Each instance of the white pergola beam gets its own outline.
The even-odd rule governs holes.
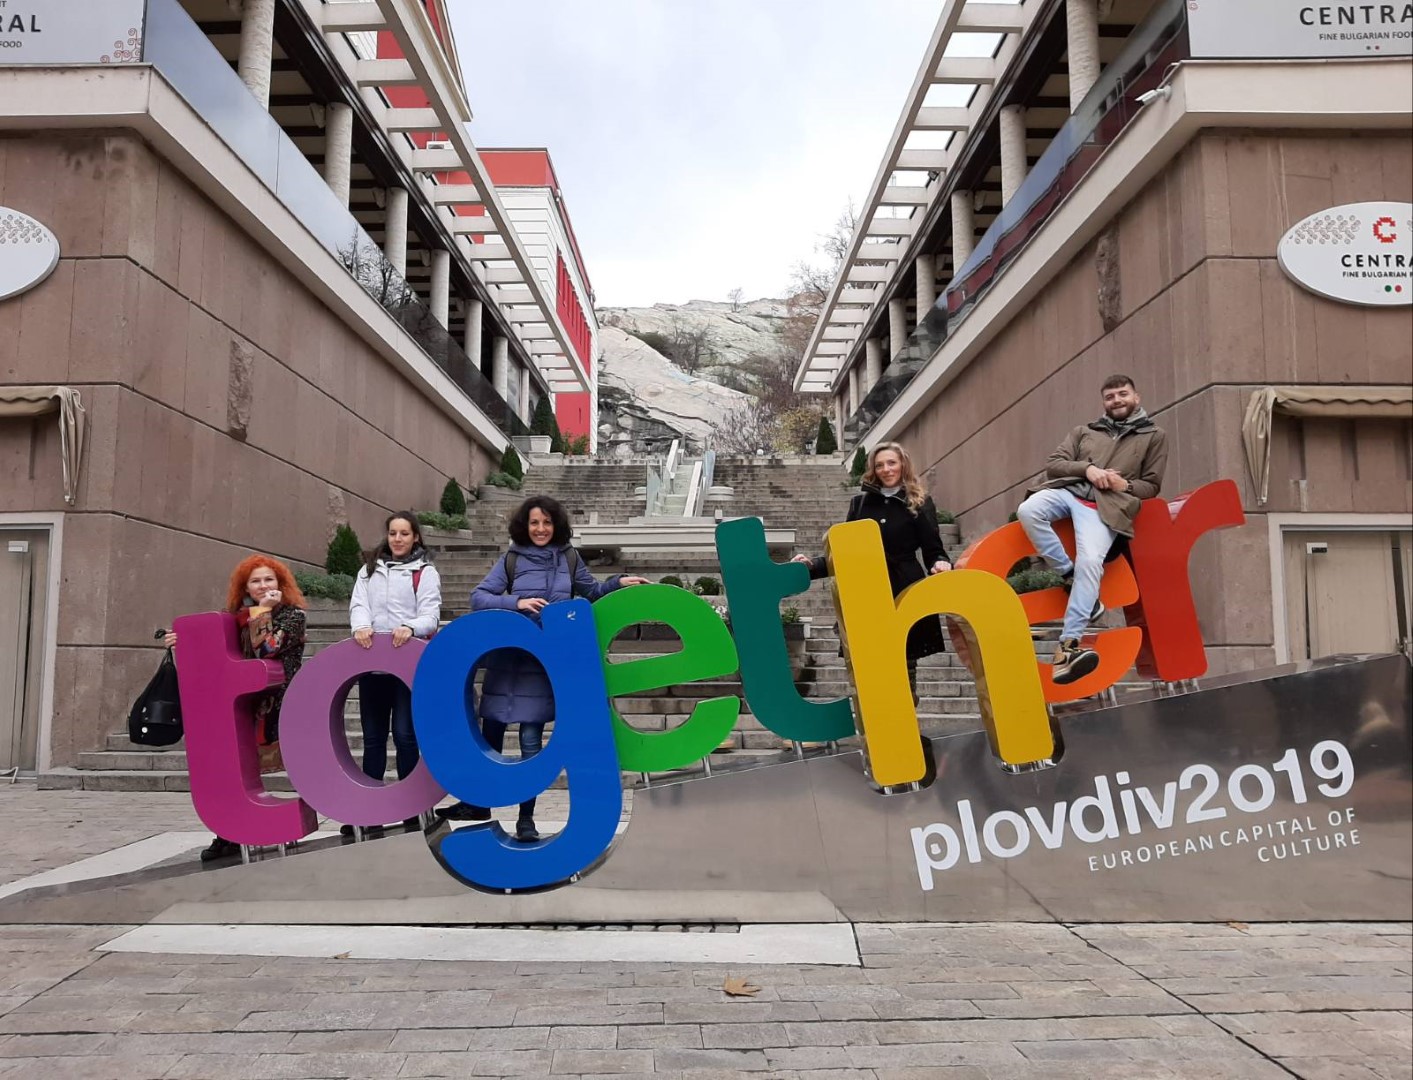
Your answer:
[[[494,221],[485,215],[461,215],[453,218],[449,224],[450,231],[455,235],[495,235],[500,232]]]
[[[392,108],[384,110],[379,119],[384,129],[390,132],[421,132],[441,130],[441,120],[436,111],[430,108]]]
[[[386,28],[386,18],[376,2],[354,3],[325,3],[309,12],[324,34],[376,31]]]
[[[408,156],[408,161],[411,168],[419,172],[447,172],[464,170],[463,159],[458,151],[454,149],[413,149]]]
[[[359,60],[354,63],[353,77],[356,84],[361,87],[415,86],[421,83],[411,64],[405,59],[377,59]]]
[[[953,28],[956,32],[1009,34],[1022,32],[1028,24],[1030,14],[1021,3],[1012,4],[967,2],[962,7],[960,15]]]
[[[928,187],[899,185],[885,188],[880,201],[881,206],[926,206],[931,199],[931,191]]]
[[[481,201],[481,193],[475,185],[469,184],[440,184],[430,189],[429,194],[434,205],[479,205]]]
[[[943,57],[934,70],[931,81],[935,84],[974,85],[993,85],[997,80],[999,73],[994,59],[987,57]]]
[[[971,117],[969,109],[957,107],[942,107],[931,106],[919,108],[913,127],[917,131],[951,131],[964,132],[969,129]]]

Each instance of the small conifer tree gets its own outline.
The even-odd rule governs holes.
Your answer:
[[[867,454],[863,446],[859,446],[856,450],[851,467],[851,477],[855,483],[860,481],[867,467]]]
[[[513,477],[517,480],[523,480],[524,472],[520,459],[513,445],[507,445],[502,457],[499,471]]]
[[[443,514],[454,516],[463,516],[466,511],[466,500],[460,486],[455,479],[451,478],[447,482],[440,499],[440,509]]]
[[[338,574],[357,575],[362,564],[362,549],[356,534],[348,523],[340,524],[327,548],[325,568],[328,574]]]
[[[834,430],[827,417],[821,415],[816,442],[815,452],[819,455],[826,455],[835,453],[838,448]]]

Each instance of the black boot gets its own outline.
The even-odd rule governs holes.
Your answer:
[[[518,842],[529,843],[540,839],[540,835],[537,830],[533,818],[536,800],[532,799],[520,804],[515,833],[515,838]]]
[[[460,821],[485,821],[490,820],[491,814],[489,808],[476,806],[463,802],[458,802],[448,807],[437,808],[435,812],[438,817],[445,820]]]
[[[239,854],[240,846],[236,843],[216,836],[210,845],[200,853],[200,858],[203,863],[215,861]]]

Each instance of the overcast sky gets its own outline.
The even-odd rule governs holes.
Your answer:
[[[852,196],[857,204],[866,196],[938,16],[938,0],[530,0],[519,4],[448,0],[473,111],[472,138],[478,146],[548,147],[601,307],[724,298],[737,285],[751,298],[782,295],[796,260],[812,256],[814,245]]]

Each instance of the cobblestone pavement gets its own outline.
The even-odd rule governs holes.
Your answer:
[[[0,1078],[273,1078],[518,1076],[875,1077],[885,1080],[1036,1078],[1306,1077],[1312,1080],[1413,1077],[1413,942],[1409,924],[1145,925],[858,925],[862,967],[730,967],[691,964],[426,962],[124,954],[92,951],[128,927],[0,926]],[[161,832],[200,828],[184,795],[37,792],[23,783],[0,790],[0,883],[45,870]],[[743,976],[761,989],[755,998],[730,998],[720,989],[726,976]]]

